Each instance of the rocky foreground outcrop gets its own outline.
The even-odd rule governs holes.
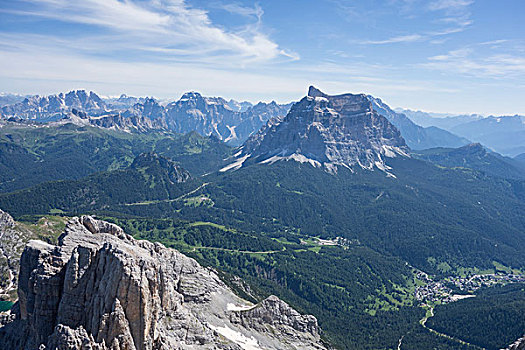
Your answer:
[[[53,349],[112,350],[153,349],[157,350],[180,349],[324,349],[319,340],[319,329],[315,317],[302,315],[274,296],[254,306],[236,296],[213,272],[175,250],[166,248],[161,244],[135,240],[117,226],[88,216],[70,220],[56,247],[40,241],[30,241],[22,254],[18,288],[19,300],[12,310],[11,321],[0,329],[0,349]]]

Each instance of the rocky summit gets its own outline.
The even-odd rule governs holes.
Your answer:
[[[399,156],[408,157],[408,148],[398,129],[384,117],[376,112],[365,94],[347,94],[331,96],[325,94],[314,87],[310,87],[308,95],[293,106],[285,118],[270,120],[266,126],[247,140],[238,153],[236,161],[221,170],[225,171],[241,167],[245,162],[270,163],[283,160],[291,160],[310,164],[316,167],[322,167],[331,172],[336,172],[338,167],[344,167],[353,170],[357,168],[372,169],[376,168],[388,172],[389,167],[386,163],[386,158]]]
[[[106,110],[106,106],[103,100],[94,92],[87,92],[83,90],[77,90],[66,93],[61,93],[56,95],[42,96],[29,96],[22,101],[12,105],[8,105],[1,108],[2,114],[6,116],[43,121],[57,120],[67,116],[72,109],[80,110],[88,113],[91,115],[103,114]]]
[[[14,121],[58,122],[59,125],[66,123],[130,132],[169,131],[180,133],[197,132],[202,135],[212,136],[233,146],[239,146],[251,135],[260,129],[270,117],[285,116],[292,104],[279,105],[275,102],[267,103],[261,102],[255,105],[246,102],[228,101],[219,97],[206,97],[197,92],[184,93],[181,98],[165,105],[152,98],[136,98],[122,95],[118,98],[101,98],[93,92],[78,90],[49,96],[30,96],[19,102],[0,107],[0,117]]]
[[[0,329],[0,349],[90,349],[94,350],[193,349],[325,349],[320,340],[316,317],[302,315],[273,295],[255,306],[237,296],[218,278],[213,270],[200,266],[196,261],[160,244],[135,240],[116,225],[85,216],[72,219],[67,225],[64,233],[59,237],[57,246],[34,240],[28,243],[21,257],[18,291],[19,300],[12,309],[10,316],[1,318],[6,325]]]

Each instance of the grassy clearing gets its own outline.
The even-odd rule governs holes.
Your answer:
[[[64,231],[66,224],[69,219],[68,217],[58,216],[45,216],[40,218],[36,221],[27,221],[19,223],[22,227],[36,234],[35,238],[43,240],[49,243],[56,244],[58,238]]]

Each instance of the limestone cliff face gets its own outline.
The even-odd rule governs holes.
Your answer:
[[[31,239],[35,237],[35,234],[27,229],[18,225],[10,215],[0,209],[0,300],[12,300],[16,299],[16,292],[18,277],[20,257],[26,243]]]
[[[308,95],[293,106],[285,118],[272,120],[256,134],[248,139],[238,153],[236,162],[222,170],[224,171],[237,168],[246,163],[271,163],[284,160],[291,160],[311,164],[316,167],[322,167],[334,173],[340,167],[345,167],[353,170],[357,168],[389,170],[386,159],[398,156],[407,157],[408,149],[398,130],[384,117],[376,112],[366,95],[347,94],[335,96],[327,95],[311,86]]]
[[[146,241],[138,241],[123,232],[118,226],[89,217],[70,220],[56,247],[40,241],[30,241],[22,254],[18,288],[19,300],[12,311],[12,321],[0,329],[0,349],[68,349],[129,350],[156,349],[324,349],[319,340],[319,330],[315,317],[301,315],[276,297],[271,297],[254,306],[236,296],[213,272],[175,250]]]

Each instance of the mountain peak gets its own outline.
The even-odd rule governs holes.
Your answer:
[[[315,87],[314,86],[310,86],[308,91],[308,95],[306,96],[315,97],[324,97],[327,95]]]
[[[201,94],[197,92],[193,91],[191,91],[183,94],[179,101],[190,100],[198,100],[203,98]]]
[[[463,146],[463,148],[472,149],[476,149],[480,150],[485,149],[483,145],[481,143],[477,142],[475,143],[471,143],[467,145]]]
[[[364,94],[347,94],[332,96],[323,93],[314,87],[310,87],[309,94],[293,106],[287,116],[280,120],[274,120],[245,142],[236,162],[224,168],[223,171],[241,167],[245,161],[263,163],[272,163],[282,160],[292,160],[304,163],[309,163],[315,167],[324,167],[327,171],[335,173],[338,167],[344,167],[353,170],[359,168],[371,170],[377,168],[390,174],[386,159],[398,156],[407,156],[408,148],[398,130],[385,118],[372,109],[371,103]]]

